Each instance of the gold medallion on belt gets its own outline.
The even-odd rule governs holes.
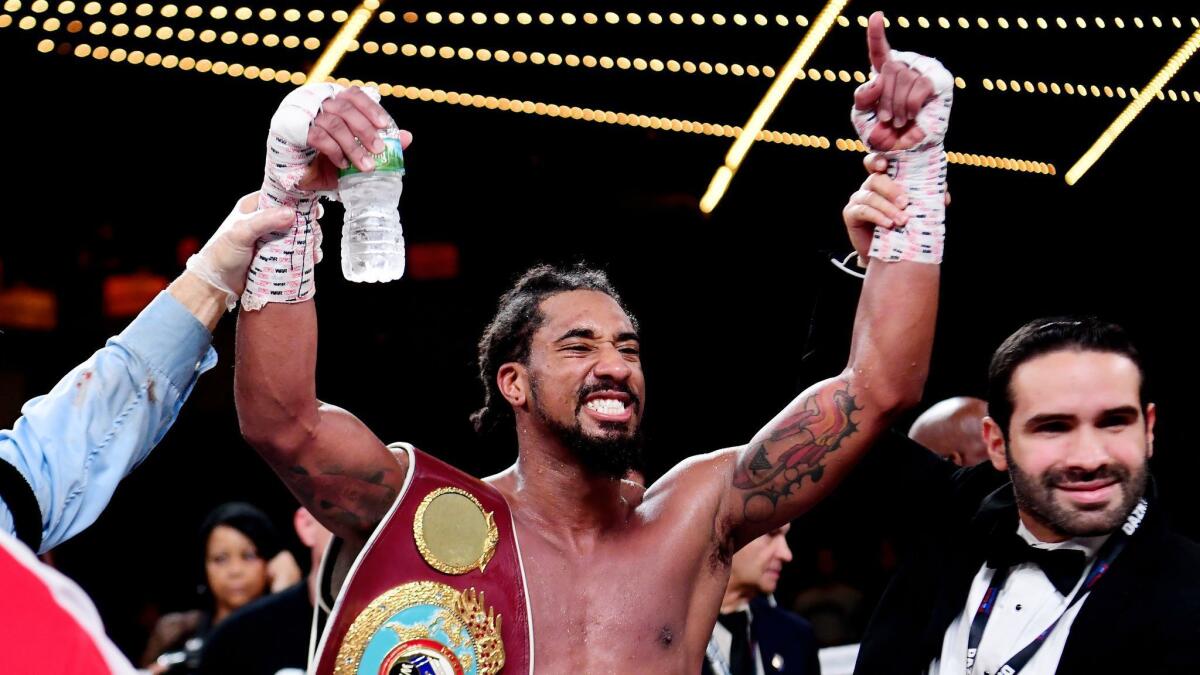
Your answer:
[[[454,487],[443,487],[432,491],[422,500],[415,513],[413,528],[416,545],[425,561],[436,570],[447,574],[460,575],[478,568],[482,573],[493,556],[498,542],[498,532],[492,512],[487,512],[477,498],[465,490]]]
[[[374,599],[353,621],[338,651],[334,675],[496,675],[504,665],[505,655],[501,632],[501,618],[486,603],[484,594],[472,587],[462,591],[436,581],[414,581],[391,588]],[[432,568],[445,574],[462,575],[477,569],[483,572],[495,553],[499,538],[493,512],[488,512],[472,493],[456,487],[441,487],[427,494],[416,509],[413,525],[414,541],[422,557]]]

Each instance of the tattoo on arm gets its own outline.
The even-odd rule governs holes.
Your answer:
[[[353,475],[340,466],[329,467],[327,471],[314,473],[299,464],[288,468],[287,481],[301,501],[320,520],[333,520],[359,532],[371,531],[388,509],[396,498],[396,490],[385,483],[388,470],[378,470],[368,476]]]
[[[823,458],[841,447],[844,441],[859,429],[852,414],[862,409],[849,390],[849,382],[838,381],[826,389],[813,394],[803,401],[800,410],[769,430],[765,438],[755,440],[744,453],[734,476],[733,485],[743,491],[743,516],[749,522],[761,522],[774,517],[780,502],[800,491],[802,480],[808,475],[814,484],[820,480],[824,472]]]

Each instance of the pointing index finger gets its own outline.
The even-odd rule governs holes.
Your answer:
[[[883,66],[890,58],[891,49],[886,37],[883,12],[877,11],[871,15],[868,23],[867,34],[868,49],[871,63],[877,72],[881,71]]]

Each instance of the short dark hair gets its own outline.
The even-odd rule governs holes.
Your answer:
[[[542,301],[560,293],[579,290],[589,290],[605,293],[613,299],[629,317],[636,330],[637,322],[624,305],[619,295],[604,271],[579,263],[572,267],[564,268],[543,264],[532,267],[519,278],[511,289],[501,296],[496,313],[484,331],[478,346],[479,376],[484,389],[484,405],[470,416],[476,431],[481,434],[489,433],[513,421],[513,412],[498,390],[496,375],[502,364],[513,362],[527,364],[533,335],[545,320],[540,308]]]
[[[1006,339],[994,353],[989,367],[987,400],[989,413],[1007,439],[1015,402],[1011,388],[1012,375],[1020,365],[1036,357],[1053,352],[1066,350],[1111,353],[1126,357],[1136,365],[1140,376],[1139,403],[1145,408],[1146,377],[1140,354],[1124,329],[1118,325],[1093,317],[1054,317],[1034,320],[1024,325]]]

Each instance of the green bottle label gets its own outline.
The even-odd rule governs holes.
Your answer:
[[[378,154],[371,155],[375,163],[375,172],[388,171],[404,174],[405,170],[401,144],[399,139],[388,137],[382,137],[386,149]],[[349,167],[339,170],[339,177],[360,173],[359,169],[351,163]]]

